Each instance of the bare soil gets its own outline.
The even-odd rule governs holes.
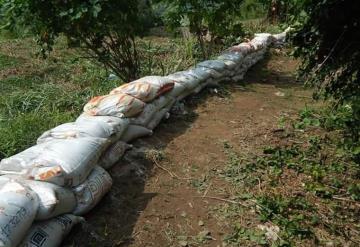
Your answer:
[[[153,136],[139,140],[134,143],[134,151],[128,153],[124,159],[110,171],[115,182],[111,191],[94,210],[86,216],[86,224],[75,228],[65,242],[63,246],[215,246],[222,246],[224,236],[230,233],[232,225],[216,216],[213,209],[223,202],[210,197],[227,198],[232,195],[232,188],[219,174],[226,164],[227,159],[223,149],[223,142],[236,143],[236,150],[243,155],[257,154],[266,146],[278,143],[282,141],[276,133],[282,116],[292,117],[311,100],[311,92],[303,88],[301,83],[295,81],[295,73],[298,63],[283,52],[272,50],[270,56],[250,70],[243,82],[228,84],[217,89],[207,89],[203,92],[186,100],[185,104],[187,115],[174,115],[159,125]]]

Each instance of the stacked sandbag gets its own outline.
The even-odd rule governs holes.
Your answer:
[[[33,224],[28,232],[25,237],[19,245],[19,247],[55,247],[60,246],[62,241],[68,234],[71,230],[74,225],[84,220],[84,219],[78,216],[73,215],[69,214],[65,214],[46,221],[37,222]]]
[[[91,172],[103,151],[108,144],[107,140],[103,138],[87,137],[82,138],[68,139],[58,139],[43,143],[30,148],[14,156],[4,159],[0,163],[0,174],[4,175],[8,174],[13,175],[17,175],[25,179],[50,182],[62,186],[68,186],[66,187],[76,186],[83,182]]]
[[[47,142],[58,139],[70,139],[86,137],[95,137],[107,139],[116,141],[121,135],[123,131],[113,129],[107,124],[103,122],[98,121],[96,122],[91,122],[69,123],[63,124],[43,133],[37,140],[37,145],[42,143]]]
[[[31,189],[17,180],[5,177],[0,177],[0,206],[1,210],[0,215],[0,246],[9,246],[7,247],[17,246],[26,234],[36,216],[39,205],[38,197]]]
[[[86,180],[81,184],[73,188],[74,193],[77,201],[77,204],[73,212],[76,215],[83,215],[90,211],[94,207],[95,207],[102,198],[110,189],[112,185],[112,179],[108,172],[101,167],[96,165],[92,172]]]
[[[216,86],[221,82],[241,80],[250,67],[263,58],[270,44],[283,44],[288,30],[283,33],[275,35],[264,33],[255,34],[255,38],[248,42],[243,42],[230,48],[214,59],[198,63],[195,67],[165,76],[147,76],[115,88],[107,95],[94,97],[84,107],[84,112],[73,122],[63,124],[43,133],[37,140],[37,144],[11,157],[1,160],[0,165],[0,206],[3,210],[0,214],[0,246],[39,246],[46,247],[59,246],[74,224],[84,219],[78,216],[86,214],[98,204],[112,186],[112,179],[107,170],[114,166],[125,153],[132,146],[128,143],[138,138],[151,135],[162,119],[167,118],[172,107],[189,95],[198,93],[207,86]]]

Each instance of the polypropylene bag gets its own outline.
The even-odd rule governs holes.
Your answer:
[[[94,98],[87,103],[84,107],[84,112],[90,115],[97,116],[104,116],[127,117],[133,117],[141,113],[145,105],[144,102],[132,96],[125,94],[120,93],[118,94],[112,94],[103,96],[99,96]]]
[[[208,74],[211,77],[217,79],[223,77],[223,74],[218,71],[217,70],[205,67],[196,67],[197,74],[198,73],[204,73],[204,72]],[[194,70],[190,70],[189,72],[192,73],[196,73],[194,68]]]
[[[173,82],[165,84],[166,85],[162,87],[159,85],[155,84],[151,84],[138,81],[140,82],[137,82],[125,84],[119,87],[112,90],[110,94],[122,93],[130,95],[144,102],[150,102],[161,95],[169,91],[174,87],[174,83]]]
[[[99,165],[105,169],[109,169],[118,161],[119,161],[126,151],[127,150],[132,148],[132,145],[130,145],[122,141],[117,141],[117,142],[108,147],[108,148],[100,158],[99,161]]]
[[[186,91],[189,91],[185,86],[180,83],[176,82],[175,81],[173,89],[166,94],[166,95],[171,97],[176,98],[180,95]]]
[[[71,230],[73,226],[80,222],[85,220],[81,217],[70,214],[66,214],[54,218],[49,220],[34,223],[19,246],[20,247],[58,247]],[[83,244],[86,245],[86,243]]]
[[[44,150],[46,146],[46,144],[39,144],[41,145],[36,145],[31,147],[27,149],[8,158],[5,158],[0,161],[0,175],[1,173],[1,167],[5,166],[6,167],[23,167],[27,166],[27,164],[31,163],[34,159],[38,157],[40,153],[44,152]]]
[[[195,77],[199,79],[200,80],[200,84],[201,83],[207,82],[205,81],[210,78],[212,75],[209,70],[202,68],[194,68],[187,71],[185,72],[188,73],[190,75]]]
[[[200,81],[200,79],[196,76],[192,74],[187,71],[181,71],[167,76],[167,78],[174,80],[176,84],[177,83],[180,84],[188,90],[186,91],[191,91],[191,90],[199,85]]]
[[[131,141],[141,137],[153,135],[153,131],[148,129],[148,128],[137,125],[129,125],[129,126],[120,139],[121,140],[125,142],[131,142]]]
[[[148,76],[141,78],[132,82],[130,82],[130,84],[145,83],[157,86],[158,87],[159,87],[160,92],[166,92],[172,89],[174,82],[173,80],[167,77],[157,76]]]
[[[245,56],[246,55],[254,51],[254,47],[250,44],[252,43],[244,43],[246,42],[242,43],[238,45],[234,46],[230,48],[229,47],[229,51],[236,52],[240,53]]]
[[[0,177],[0,209],[1,207],[0,216],[0,246],[12,247],[17,246],[30,227],[36,215],[39,205],[38,197],[33,191],[21,183],[20,183],[15,180],[4,177]]]
[[[113,139],[115,140],[123,133],[115,132],[113,128],[107,124],[103,122],[98,121],[96,122],[91,122],[71,123],[67,123],[63,124],[43,133],[37,140],[38,144],[49,141],[57,139],[66,139],[86,137],[96,137],[108,139]]]
[[[148,123],[147,128],[151,130],[155,129],[158,126],[162,119],[167,118],[171,117],[170,116],[169,111],[171,110],[168,108],[164,108],[162,109],[154,115],[153,119]]]
[[[129,120],[126,118],[122,118],[110,116],[95,116],[89,115],[85,113],[83,113],[76,119],[75,123],[95,123],[100,122],[101,124],[105,124],[110,127],[111,131],[117,135],[121,136],[121,134],[125,131],[129,124]]]
[[[239,64],[231,60],[225,60],[223,61],[226,66],[226,70],[224,71],[228,71],[223,74],[227,75],[230,71],[231,72],[237,67],[238,67]]]
[[[222,53],[219,57],[218,55],[217,59],[220,60],[226,61],[226,60],[235,62],[236,64],[240,64],[242,59],[243,59],[243,55],[239,53],[227,52]]]
[[[53,184],[45,182],[27,180],[24,181],[29,188],[36,193],[39,199],[39,208],[36,215],[35,220],[43,220],[47,219],[52,218],[59,215],[72,212],[76,205],[76,199],[74,193],[70,189],[66,188]]]
[[[154,115],[155,114],[161,109],[175,102],[175,99],[169,96],[161,96],[161,97],[146,105],[142,113],[138,116],[136,118],[130,119],[131,124],[139,125],[141,126],[145,126],[150,122]]]
[[[110,176],[106,170],[99,166],[96,166],[91,173],[87,179],[81,184],[73,189],[75,195],[77,200],[77,205],[73,212],[76,215],[83,215],[90,211],[94,207],[95,207],[102,198],[110,189],[112,185],[112,180]]]
[[[42,144],[44,150],[37,154],[37,156],[27,163],[19,162],[19,159],[15,156],[4,159],[0,162],[0,174],[15,174],[20,175],[27,179],[45,181],[60,185],[61,186],[76,186],[85,180],[95,165],[103,150],[107,147],[109,143],[106,139],[101,138],[97,138],[83,137],[85,138],[56,140]]]
[[[209,61],[204,61],[197,64],[196,67],[204,67],[216,70],[217,71],[220,73],[223,73],[226,67],[225,63],[223,61],[219,60],[207,60]]]

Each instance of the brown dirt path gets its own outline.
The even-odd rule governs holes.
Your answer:
[[[209,89],[187,100],[186,105],[187,115],[173,116],[159,126],[152,137],[142,139],[134,143],[134,147],[147,147],[146,155],[130,152],[127,156],[128,161],[124,160],[111,171],[114,181],[114,185],[111,191],[103,200],[86,218],[88,223],[86,227],[76,227],[63,246],[222,246],[224,236],[229,234],[231,226],[213,213],[213,208],[223,202],[208,198],[212,196],[226,198],[232,195],[231,187],[218,175],[228,162],[222,149],[225,141],[236,145],[236,149],[243,155],[258,153],[265,146],[281,142],[280,138],[275,138],[281,116],[294,116],[310,99],[311,92],[304,90],[300,84],[295,81],[294,73],[298,63],[281,52],[273,50],[271,56],[254,67],[241,84],[230,84],[215,90]]]

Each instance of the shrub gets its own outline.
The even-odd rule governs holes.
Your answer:
[[[134,40],[135,36],[143,32],[138,9],[139,5],[138,1],[116,0],[88,0],[84,1],[74,0],[63,1],[51,0],[46,1],[40,0],[3,0],[1,5],[6,21],[5,27],[10,28],[20,25],[26,25],[33,33],[37,35],[37,40],[41,48],[41,53],[45,55],[52,50],[55,38],[62,34],[64,34],[72,44],[78,44],[87,53],[90,58],[95,59],[117,74],[122,80],[130,80],[136,78],[138,71],[138,58]]]

